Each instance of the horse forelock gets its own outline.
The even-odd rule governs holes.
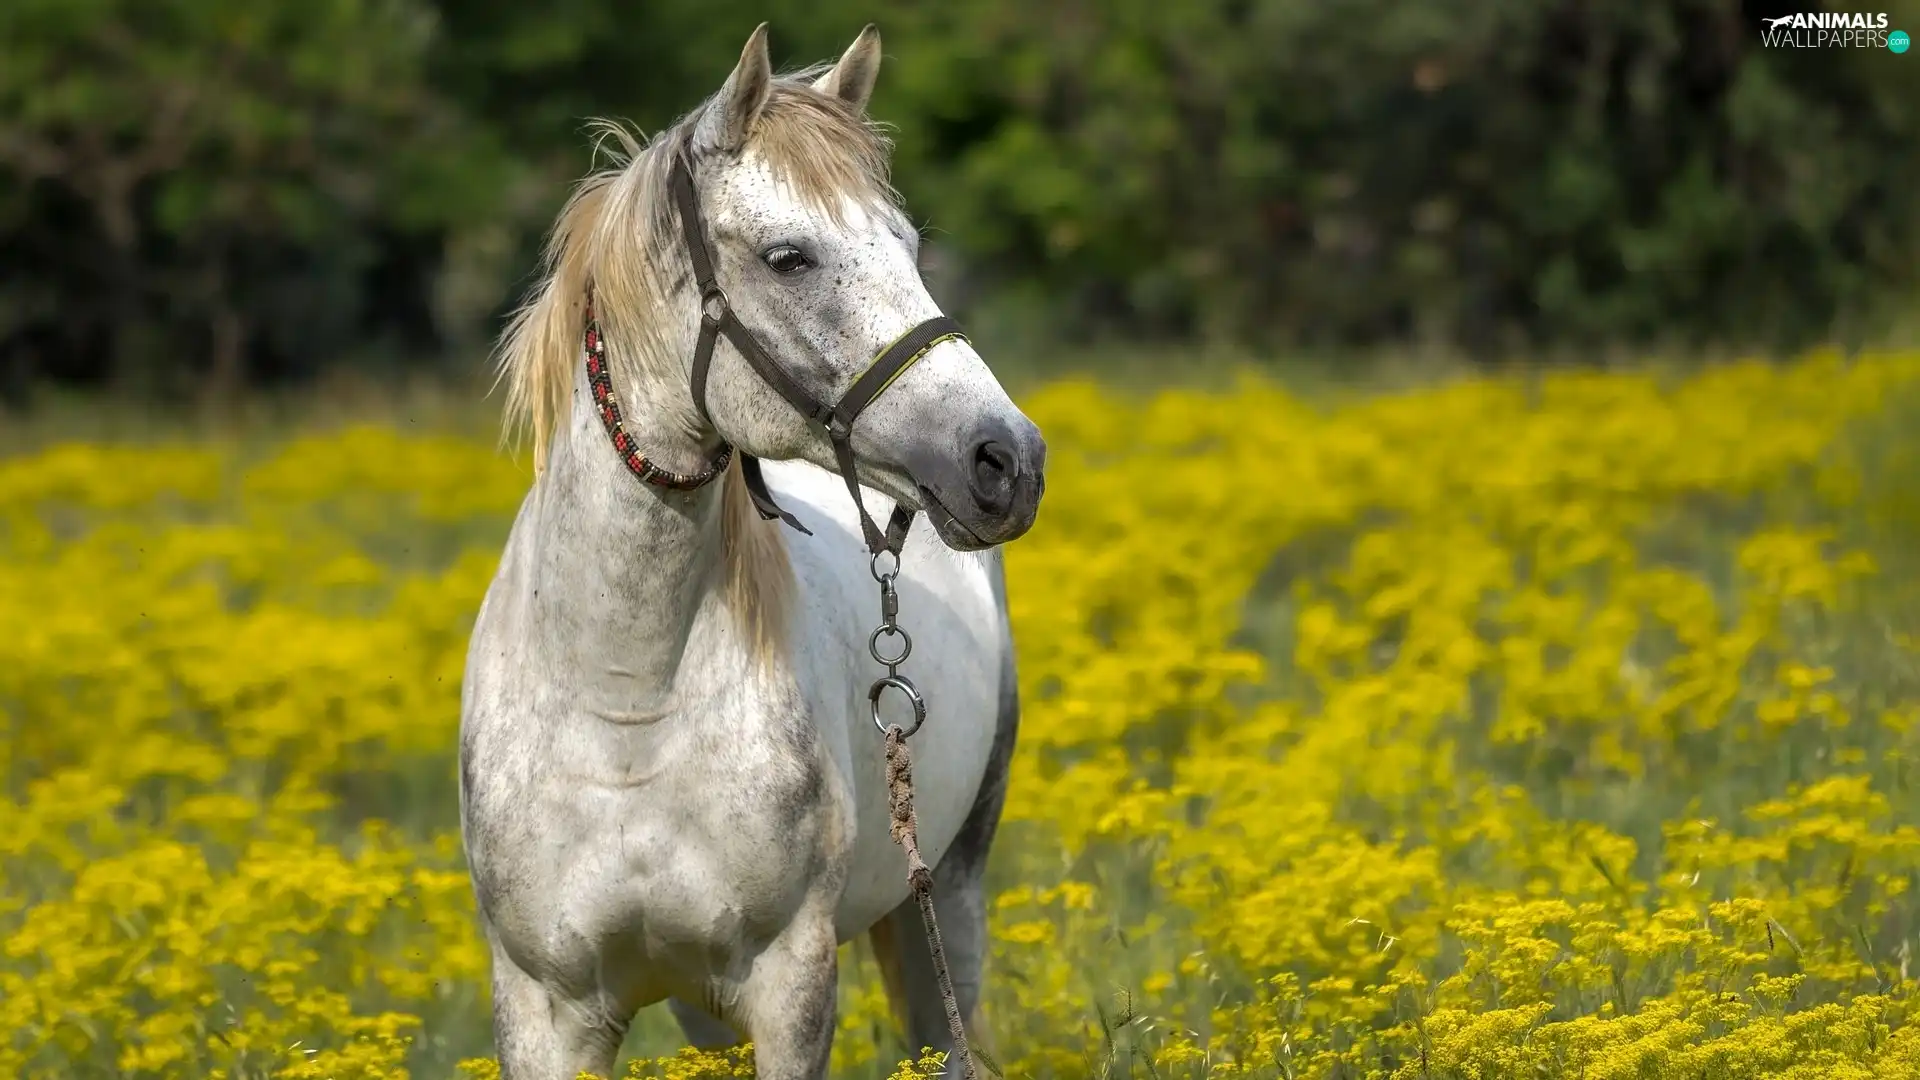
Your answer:
[[[544,470],[553,440],[564,437],[581,354],[588,289],[609,346],[608,366],[617,384],[686,377],[673,332],[682,320],[659,317],[688,268],[681,229],[667,190],[671,164],[692,142],[694,126],[708,102],[650,141],[615,120],[592,121],[596,157],[608,163],[579,180],[557,217],[544,250],[542,278],[528,301],[515,312],[499,343],[495,362],[506,397],[505,439],[531,438],[536,473]],[[889,142],[881,129],[837,99],[810,88],[824,66],[779,77],[743,151],[760,156],[780,179],[837,223],[847,206],[897,208],[897,196],[887,177]],[[757,656],[781,647],[794,580],[777,524],[761,521],[750,505],[737,461],[723,482],[722,541],[726,593]]]

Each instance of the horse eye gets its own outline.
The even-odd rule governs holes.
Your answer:
[[[813,263],[798,249],[789,245],[781,245],[768,250],[763,257],[768,266],[777,273],[788,274],[810,267]]]

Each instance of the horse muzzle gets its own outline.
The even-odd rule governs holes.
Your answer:
[[[932,451],[911,455],[918,459],[909,464],[927,511],[942,541],[955,550],[976,551],[1017,539],[1032,527],[1044,489],[1045,442],[1035,424],[1017,412],[1010,418],[995,415],[985,418],[962,440],[957,453]]]

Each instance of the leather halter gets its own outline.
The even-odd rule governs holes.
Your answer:
[[[897,503],[884,532],[864,507],[851,442],[853,424],[863,410],[911,366],[941,342],[966,339],[958,323],[943,314],[917,324],[880,352],[839,401],[830,405],[817,398],[774,362],[736,315],[717,281],[714,259],[701,220],[691,167],[684,154],[677,154],[670,178],[670,192],[681,220],[701,305],[701,323],[691,375],[692,398],[702,417],[710,421],[705,404],[706,384],[717,339],[723,333],[754,371],[828,439],[859,514],[867,550],[876,556],[887,551],[897,556],[915,513]],[[708,467],[695,474],[677,474],[658,469],[638,454],[620,423],[618,408],[607,379],[604,349],[588,298],[587,361],[589,376],[605,426],[628,467],[643,481],[681,490],[696,488],[723,474],[734,450],[726,443]],[[743,452],[738,455],[746,488],[757,511],[764,520],[778,519],[808,535],[812,532],[775,502],[767,488],[758,458]]]

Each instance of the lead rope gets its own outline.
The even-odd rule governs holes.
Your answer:
[[[926,705],[915,685],[897,670],[912,652],[912,638],[897,624],[898,596],[894,583],[900,566],[897,551],[883,551],[872,555],[870,572],[880,586],[882,622],[869,638],[869,652],[888,672],[873,683],[868,694],[873,722],[885,737],[891,837],[902,849],[908,865],[907,879],[921,915],[952,1041],[947,1072],[953,1076],[953,1057],[959,1057],[959,1077],[972,1080],[975,1075],[961,1012],[954,992],[935,913],[932,894],[933,874],[920,855],[913,806],[912,763],[907,741],[926,720]],[[889,687],[906,695],[914,713],[911,728],[885,723],[880,716],[880,699]],[[898,654],[890,656],[882,651],[881,639],[899,638]],[[892,567],[883,571],[880,567],[882,555],[892,555]]]

